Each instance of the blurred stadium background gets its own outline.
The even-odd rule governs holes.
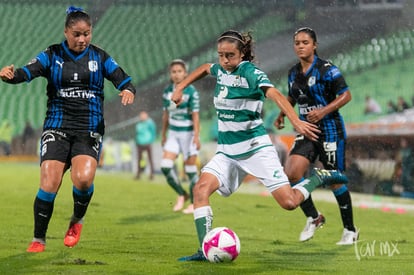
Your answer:
[[[268,74],[273,82],[283,93],[287,93],[287,69],[296,62],[292,47],[292,34],[297,27],[308,26],[317,31],[320,57],[330,60],[341,69],[351,89],[353,101],[342,109],[349,133],[348,158],[364,172],[364,185],[353,187],[358,191],[392,194],[392,176],[401,137],[409,137],[410,146],[414,146],[414,108],[391,114],[387,114],[387,102],[401,96],[413,107],[414,101],[414,81],[412,68],[414,63],[414,1],[392,0],[209,0],[75,0],[71,1],[35,0],[0,0],[0,31],[2,38],[0,45],[0,66],[12,64],[19,67],[24,65],[49,45],[64,40],[63,29],[66,8],[70,5],[81,6],[89,12],[94,22],[93,43],[106,49],[132,77],[138,91],[135,105],[122,108],[112,83],[106,83],[105,115],[106,119],[106,137],[114,140],[131,141],[134,136],[134,129],[139,111],[147,110],[161,128],[161,94],[168,81],[167,65],[172,59],[181,58],[188,62],[191,70],[203,63],[216,61],[216,38],[222,32],[229,29],[252,32],[255,40],[256,64]],[[35,155],[46,107],[45,79],[35,79],[33,83],[14,86],[0,83],[0,124],[9,120],[13,128],[12,156]],[[201,110],[203,141],[207,144],[211,141],[215,123],[211,92],[214,82],[210,77],[196,83],[202,97]],[[382,108],[382,114],[364,115],[365,97],[370,96],[377,100]],[[264,119],[269,129],[278,110],[273,103],[266,102]],[[24,137],[23,132],[27,122],[33,127],[36,133],[29,141]],[[293,129],[289,128],[276,133],[289,143],[293,135]]]

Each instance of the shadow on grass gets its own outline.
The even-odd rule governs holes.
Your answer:
[[[181,263],[180,268],[186,270],[178,274],[257,274],[306,274],[311,273],[320,274],[333,273],[337,271],[336,269],[328,269],[323,263],[334,261],[337,256],[343,251],[343,247],[333,247],[331,250],[321,246],[320,249],[316,247],[311,251],[299,246],[293,247],[289,244],[285,244],[281,241],[273,242],[275,248],[271,250],[243,251],[241,257],[233,262],[216,264],[207,262],[189,262]]]
[[[181,218],[179,215],[174,214],[158,213],[153,213],[155,214],[137,215],[120,218],[118,224],[125,225],[145,223],[156,222],[164,222],[168,220],[173,220]]]
[[[21,253],[4,258],[0,258],[0,274],[27,274],[44,273],[48,269],[47,266],[73,266],[71,267],[80,266],[85,266],[106,265],[106,263],[99,261],[92,261],[80,258],[72,258],[69,253],[51,253],[46,251],[42,253],[26,253],[28,252]]]
[[[327,270],[327,267],[322,263],[335,261],[339,255],[344,251],[344,247],[337,246],[333,246],[327,249],[326,245],[322,245],[314,243],[310,246],[302,243],[294,244],[280,240],[274,240],[272,243],[273,249],[260,251],[250,252],[249,257],[257,259],[257,268],[259,268],[263,271],[268,271],[272,270],[277,271],[313,272],[320,272],[324,273],[329,272],[333,272],[336,270]]]

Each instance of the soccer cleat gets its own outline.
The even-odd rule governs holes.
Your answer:
[[[195,205],[191,204],[181,212],[185,213],[183,214],[190,214],[194,213],[194,206]]]
[[[312,238],[316,230],[317,229],[323,227],[323,226],[325,223],[325,217],[321,214],[319,214],[317,218],[313,219],[312,217],[308,217],[307,220],[306,224],[302,232],[301,232],[299,240],[302,242],[306,241]]]
[[[176,203],[173,208],[173,211],[176,212],[181,210],[184,206],[185,201],[188,199],[188,195],[181,195],[179,196],[178,197]]]
[[[351,231],[345,228],[344,228],[341,240],[335,244],[340,245],[352,245],[358,240],[359,236],[359,230],[356,229],[356,231]]]
[[[68,247],[72,247],[76,245],[79,242],[82,229],[82,224],[80,223],[75,223],[73,224],[71,223],[67,232],[66,233],[64,240],[64,245]]]
[[[45,249],[45,244],[37,241],[33,241],[33,243],[32,241],[26,251],[30,253],[36,253],[43,252]]]
[[[335,184],[344,184],[348,183],[348,178],[338,170],[329,170],[317,168],[313,168],[313,174],[321,181],[323,186]]]
[[[202,251],[199,249],[196,253],[190,256],[185,256],[178,259],[178,261],[184,262],[185,261],[207,261],[207,260]]]

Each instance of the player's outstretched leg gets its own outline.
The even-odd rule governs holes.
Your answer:
[[[334,184],[344,184],[348,183],[348,178],[338,170],[330,170],[317,168],[313,168],[313,175],[314,175],[321,181],[323,186],[328,186]]]

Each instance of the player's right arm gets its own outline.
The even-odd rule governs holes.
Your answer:
[[[16,84],[24,82],[29,82],[30,80],[29,73],[23,68],[19,68],[15,69],[13,63],[12,65],[6,66],[1,69],[0,74],[1,79],[5,82],[12,84]]]
[[[171,97],[171,99],[174,103],[178,105],[181,101],[182,99],[183,91],[187,86],[211,73],[210,72],[211,63],[207,63],[200,66],[190,73],[183,81],[176,85],[175,89]]]
[[[1,69],[0,74],[1,79],[7,83],[16,84],[24,82],[29,82],[33,79],[40,76],[44,76],[46,72],[47,68],[50,64],[50,60],[49,58],[51,49],[49,48],[45,51],[40,53],[37,57],[33,59],[27,64],[21,68],[14,69],[14,65],[5,66]]]
[[[169,115],[167,110],[163,110],[162,119],[161,139],[161,144],[163,147],[165,143],[167,138],[166,134],[167,132],[168,125]]]

